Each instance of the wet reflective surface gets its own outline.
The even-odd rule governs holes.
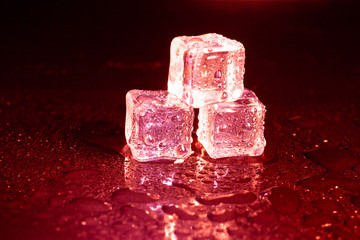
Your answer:
[[[310,117],[312,112],[321,111],[315,105],[313,110],[296,111],[296,117],[290,110],[273,116],[271,107],[265,130],[268,143],[264,155],[257,157],[212,159],[208,156],[194,134],[193,153],[186,161],[141,163],[132,159],[124,137],[124,112],[123,100],[118,99],[115,91],[77,90],[77,94],[62,96],[63,90],[44,91],[32,90],[18,94],[14,92],[1,98],[2,125],[1,136],[1,224],[7,238],[26,239],[121,239],[125,236],[137,239],[237,239],[332,238],[355,239],[359,237],[359,200],[360,178],[359,141],[356,104],[350,105],[334,114],[342,120],[332,121]],[[333,119],[332,107],[323,105],[321,114]]]
[[[357,26],[358,6],[347,1],[315,1],[302,4],[271,7],[232,5],[218,7],[219,3],[212,1],[211,8],[200,4],[188,7],[186,2],[172,7],[170,3],[156,9],[151,1],[147,5],[132,7],[127,15],[121,6],[72,5],[56,6],[49,3],[29,12],[27,5],[16,14],[18,20],[13,27],[7,26],[3,37],[0,92],[0,239],[274,239],[359,239],[360,235],[360,128],[359,69],[360,65]],[[210,159],[194,134],[193,153],[186,161],[141,163],[132,160],[125,142],[125,93],[131,89],[166,89],[170,41],[174,36],[199,34],[214,31],[241,41],[247,49],[245,85],[254,91],[267,108],[265,120],[265,135],[267,143],[264,155],[254,158]],[[9,21],[16,11],[7,11]],[[156,37],[143,40],[144,34]],[[138,13],[138,18],[130,18],[134,12]],[[192,15],[203,20],[194,22]],[[41,16],[49,19],[44,24]]]

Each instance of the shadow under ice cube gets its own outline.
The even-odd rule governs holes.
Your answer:
[[[245,89],[243,96],[235,102],[226,102],[210,104],[200,108],[199,113],[199,127],[197,131],[198,138],[211,158],[219,158],[235,156],[257,156],[263,153],[266,142],[264,136],[264,130],[265,106],[261,103],[253,92],[247,89]]]
[[[245,52],[244,46],[239,42],[229,39],[218,34],[206,34],[197,36],[183,36],[177,37],[172,40],[170,52],[170,63],[168,83],[168,90],[186,101],[190,105],[196,108],[215,102],[233,101],[239,98],[242,94],[244,88],[243,83]]]
[[[186,159],[191,153],[191,144],[192,140],[191,135],[194,115],[193,108],[176,96],[166,91],[130,90],[126,96],[126,118],[125,133],[127,142],[132,152],[133,157],[140,161],[149,161],[161,159]]]

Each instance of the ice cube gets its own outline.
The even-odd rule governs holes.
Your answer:
[[[211,33],[197,36],[183,36],[177,37],[172,40],[170,54],[170,62],[168,84],[168,90],[181,98],[185,99],[187,103],[196,108],[215,102],[233,101],[239,98],[242,94],[244,88],[243,83],[245,52],[244,46],[239,42],[229,39],[218,34]]]
[[[186,159],[191,153],[191,141],[192,143],[191,132],[193,127],[194,109],[184,101],[176,96],[166,91],[130,90],[126,96],[126,118],[125,133],[127,142],[132,152],[133,157],[140,161],[150,161],[160,159]]]
[[[236,101],[211,104],[200,108],[199,113],[199,127],[197,131],[198,138],[211,158],[219,158],[235,156],[257,156],[263,153],[266,142],[264,136],[264,130],[265,106],[261,103],[253,92],[247,89],[246,88],[241,98]]]

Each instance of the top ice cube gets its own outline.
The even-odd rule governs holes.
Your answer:
[[[215,102],[233,101],[241,97],[244,88],[243,83],[245,52],[244,46],[239,42],[227,38],[218,34],[211,33],[197,36],[182,36],[174,38],[171,44],[169,76],[168,81],[168,91],[184,99],[190,105],[196,108]]]

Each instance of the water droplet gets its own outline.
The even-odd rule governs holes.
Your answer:
[[[192,37],[194,38],[190,38],[189,40],[186,40],[190,43],[202,42],[204,40],[202,38],[198,37]]]
[[[179,115],[175,115],[171,117],[171,121],[175,122],[179,122],[180,120],[180,116]]]
[[[218,126],[218,131],[221,132],[225,132],[227,127],[227,125],[225,124],[221,124],[223,125]]]
[[[334,213],[334,211],[338,212],[340,210],[340,206],[338,202],[336,200],[324,199],[319,199],[312,202],[312,205],[320,211],[324,213]],[[351,197],[350,200],[351,202]]]
[[[217,205],[221,203],[232,204],[242,204],[254,202],[257,198],[255,194],[251,192],[247,192],[249,193],[241,193],[224,195],[208,196],[199,196],[195,198],[198,202],[204,205]]]
[[[236,101],[238,104],[243,104],[247,105],[251,103],[252,102],[248,99],[240,99]],[[245,110],[248,114],[249,110],[248,109]]]
[[[175,150],[178,155],[182,155],[186,153],[186,149],[184,145],[182,144],[178,146],[177,146]]]
[[[258,156],[262,154],[264,150],[263,148],[257,148],[254,153],[257,157]]]
[[[206,184],[209,184],[215,182],[211,179],[206,177],[207,178],[202,179],[202,182]]]
[[[219,70],[217,70],[214,74],[214,78],[221,78],[222,76],[222,72]]]
[[[248,148],[251,148],[254,144],[252,142],[248,142],[247,145]]]
[[[208,73],[207,69],[206,71],[205,69],[202,73],[201,71],[201,77],[205,78],[206,76],[207,78]],[[204,65],[204,68],[206,68],[206,65]]]
[[[207,215],[210,220],[214,222],[226,222],[234,219],[238,216],[237,215],[234,211],[230,210],[220,209],[219,210],[215,209],[215,210],[209,212],[208,215]]]
[[[161,103],[161,98],[160,100],[157,96],[143,95],[139,95],[136,99],[138,102],[143,103],[149,102],[152,103]]]
[[[155,138],[150,135],[151,134],[146,134],[144,138],[144,140],[145,144],[149,145],[153,145],[155,142]]]
[[[120,208],[120,214],[123,215],[128,216],[132,218],[138,219],[139,222],[146,222],[150,225],[152,225],[156,223],[152,216],[148,213],[150,212],[148,211],[130,206],[131,205],[126,205]]]
[[[310,215],[305,215],[304,218],[303,224],[308,227],[327,227],[332,225],[338,223],[338,222],[337,218],[331,215],[322,213],[314,213]]]
[[[163,206],[162,208],[165,213],[170,214],[176,214],[180,219],[185,220],[194,220],[198,219],[198,216],[194,213],[181,208],[177,206],[171,205],[169,206]]]
[[[251,123],[247,122],[246,122],[242,124],[242,129],[247,130],[245,131],[249,131],[252,130],[252,126]]]

